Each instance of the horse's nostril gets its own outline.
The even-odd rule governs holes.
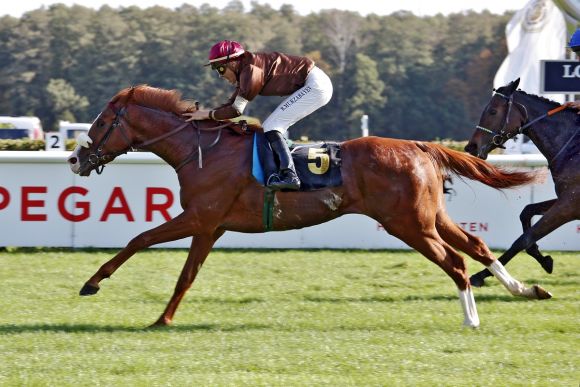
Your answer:
[[[74,165],[74,164],[78,163],[76,162],[78,161],[76,157],[70,157],[68,160],[69,163]]]

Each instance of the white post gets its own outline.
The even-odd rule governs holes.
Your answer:
[[[367,116],[366,114],[361,117],[361,127],[362,137],[366,137],[369,135],[368,128],[368,114]]]

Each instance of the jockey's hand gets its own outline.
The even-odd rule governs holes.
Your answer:
[[[564,106],[577,109],[579,110],[577,114],[579,114],[580,116],[580,101],[570,101],[565,103]]]
[[[195,120],[205,120],[209,119],[209,110],[196,110],[198,111],[181,114],[183,115],[182,116],[187,118],[185,122],[189,122]]]

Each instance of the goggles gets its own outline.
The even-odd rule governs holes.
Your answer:
[[[211,66],[213,70],[217,71],[218,75],[221,77],[226,73],[227,67],[226,68],[225,64],[212,64]]]

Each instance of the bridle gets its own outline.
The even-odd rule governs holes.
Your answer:
[[[115,113],[115,117],[96,147],[96,152],[90,152],[88,156],[88,161],[94,168],[97,174],[101,174],[106,163],[120,155],[125,154],[129,151],[136,151],[143,150],[147,147],[176,134],[190,125],[197,133],[197,147],[182,161],[175,167],[177,173],[181,168],[194,159],[197,154],[198,158],[198,166],[202,169],[202,158],[201,131],[219,131],[213,142],[208,145],[205,150],[209,149],[216,145],[221,137],[221,130],[231,125],[229,122],[218,126],[207,128],[201,128],[196,121],[185,122],[172,130],[156,137],[136,145],[133,145],[126,133],[121,121],[125,115],[127,111],[126,107],[116,110],[113,104],[109,103],[108,107]],[[103,153],[103,149],[113,131],[118,128],[128,146],[122,150],[115,152]]]
[[[493,135],[491,143],[487,145],[488,147],[492,144],[496,146],[504,149],[503,144],[508,140],[520,134],[525,134],[525,130],[537,122],[547,117],[557,113],[565,109],[565,105],[559,106],[541,115],[530,121],[529,120],[527,109],[523,104],[514,101],[514,97],[513,92],[509,97],[494,90],[495,94],[503,98],[508,100],[508,107],[506,116],[501,130],[497,132],[479,125],[476,126],[476,130],[480,130]],[[524,125],[520,126],[517,130],[511,133],[506,131],[509,121],[509,117],[511,112],[512,106],[514,103],[522,108],[525,114]]]
[[[480,130],[493,135],[491,142],[488,146],[492,144],[497,147],[504,148],[503,145],[509,139],[523,133],[522,132],[538,120],[538,119],[528,123],[528,113],[526,107],[522,104],[514,101],[514,96],[512,92],[509,97],[494,90],[494,95],[497,95],[507,100],[508,107],[506,115],[504,119],[502,127],[499,132],[477,125],[475,130]],[[514,103],[522,108],[523,112],[525,113],[524,125],[519,127],[516,132],[507,132],[506,130],[508,126],[511,112]]]
[[[115,113],[115,117],[105,134],[101,139],[96,147],[96,152],[90,152],[88,156],[89,163],[95,167],[96,174],[101,174],[104,168],[106,161],[110,158],[112,159],[122,154],[126,154],[128,149],[134,150],[128,137],[121,123],[122,118],[126,112],[126,108],[124,107],[117,111],[112,103],[109,103],[108,107]],[[123,137],[129,146],[123,150],[118,152],[103,154],[103,148],[106,143],[110,139],[111,135],[116,128],[120,128]]]

